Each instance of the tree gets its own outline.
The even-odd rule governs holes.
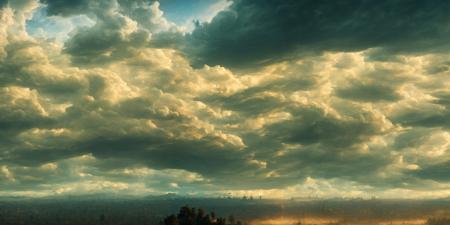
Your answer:
[[[179,224],[178,220],[176,216],[172,214],[172,215],[169,216],[164,219],[164,224],[167,225],[179,225]]]
[[[230,215],[228,219],[230,223],[230,225],[234,225],[235,221],[235,217],[234,219],[233,215]]]
[[[105,220],[105,215],[103,214],[101,214],[99,218],[100,222],[100,224],[104,224]]]
[[[210,214],[205,214],[204,210],[200,208],[196,211],[195,208],[189,208],[188,206],[184,206],[180,208],[179,212],[176,216],[173,214],[166,217],[160,224],[169,225],[244,225],[239,221],[235,224],[235,220],[233,216],[230,216],[229,219],[230,223],[228,224],[226,223],[226,219],[221,217],[216,216],[215,212],[211,212]]]

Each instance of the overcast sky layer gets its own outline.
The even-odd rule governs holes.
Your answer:
[[[444,0],[347,0],[337,1],[315,0],[236,0],[232,1],[138,0],[0,0],[0,196],[45,196],[101,193],[125,195],[155,195],[169,192],[192,196],[261,195],[267,198],[322,197],[438,198],[450,196],[450,15],[450,1]]]

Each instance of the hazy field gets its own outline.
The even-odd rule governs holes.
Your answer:
[[[261,225],[332,224],[367,225],[371,224],[384,225],[410,225],[427,224],[428,218],[450,218],[450,200],[362,200],[358,199],[348,200],[252,200],[234,199],[194,199],[180,198],[172,199],[151,197],[138,199],[137,198],[121,199],[106,198],[102,199],[73,197],[71,198],[49,199],[4,199],[0,201],[0,225],[39,225],[43,224],[50,225],[80,225],[84,224],[91,225],[101,224],[128,225],[157,225],[167,215],[177,213],[180,206],[187,205],[197,208],[203,208],[206,212],[215,211],[218,216],[228,218],[231,214],[237,219],[251,225]]]

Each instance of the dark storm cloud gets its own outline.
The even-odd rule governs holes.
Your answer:
[[[132,55],[127,49],[144,46],[149,40],[149,33],[143,30],[134,32],[127,37],[124,37],[122,28],[126,25],[127,21],[122,17],[117,17],[114,19],[109,20],[106,22],[98,22],[95,26],[88,28],[80,28],[70,40],[65,43],[65,52],[71,55],[74,63],[79,64],[100,64],[114,60],[126,58]]]
[[[434,97],[436,97],[435,103],[443,106],[448,110],[450,110],[450,92],[439,92],[434,94]]]
[[[392,159],[381,151],[364,154],[360,153],[354,148],[341,149],[337,151],[334,149],[329,149],[329,147],[318,144],[305,147],[299,147],[292,149],[284,155],[280,157],[276,160],[278,171],[282,174],[290,174],[289,180],[304,176],[311,176],[321,178],[334,178],[339,177],[363,182],[364,183],[370,183],[374,181],[367,180],[367,176],[372,176],[383,169],[386,166],[392,163]]]
[[[435,100],[429,103],[422,108],[415,108],[406,110],[398,115],[394,116],[393,119],[395,121],[408,126],[431,127],[442,127],[450,130],[450,106],[449,102],[450,96],[447,92],[440,92],[434,94]]]
[[[314,107],[301,107],[290,112],[295,116],[292,120],[288,120],[273,124],[268,129],[269,136],[287,143],[296,143],[306,145],[319,143],[330,146],[334,148],[347,147],[357,143],[364,142],[373,136],[382,133],[382,125],[372,115],[362,113],[358,116],[353,117],[346,119],[339,119],[330,115],[326,115],[325,111],[322,109]]]
[[[151,33],[156,31],[168,29],[172,26],[162,15],[162,11],[159,10],[159,2],[139,0],[123,0],[115,1],[111,0],[91,1],[79,0],[75,1],[45,0],[44,2],[47,6],[48,14],[53,15],[69,16],[74,15],[86,15],[95,21],[95,25],[91,27],[82,27],[76,30],[65,44],[65,52],[72,56],[72,61],[77,64],[99,64],[119,60],[131,56],[134,49],[149,45]]]
[[[229,96],[222,96],[218,95],[201,98],[199,100],[206,102],[210,104],[218,105],[226,109],[227,109],[252,115],[263,113],[278,109],[288,104],[286,97],[284,95],[292,92],[312,89],[317,84],[316,77],[312,76],[304,76],[303,78],[291,77],[270,82],[246,89]]]
[[[399,102],[403,97],[400,90],[402,86],[412,80],[406,72],[399,69],[391,68],[383,66],[378,66],[368,71],[362,72],[361,76],[348,78],[347,80],[347,84],[340,85],[335,88],[335,95],[338,97],[355,101],[364,102],[372,102],[377,103],[385,101],[386,102]],[[401,61],[397,62],[401,64]]]
[[[253,90],[247,90],[243,92],[235,94],[231,96],[226,97],[222,96],[210,96],[203,99],[202,100],[209,103],[219,105],[224,108],[239,112],[247,113],[251,115],[255,115],[273,110],[283,105],[284,105],[283,101],[280,96],[275,96],[262,93],[256,93],[248,94]]]
[[[429,179],[439,181],[449,181],[450,179],[450,161],[446,161],[446,162],[439,163],[434,165],[428,166],[417,171],[413,173],[415,175],[421,178],[425,179]]]
[[[84,10],[86,10],[89,1],[87,0],[69,0],[71,1],[63,0],[42,0],[43,4],[44,2],[48,7],[47,11],[49,15],[68,15],[80,13]]]
[[[139,137],[122,137],[120,138],[112,138],[108,140],[94,140],[85,148],[92,149],[93,155],[101,159],[106,158],[117,158],[132,159],[130,166],[139,163],[157,169],[165,169],[169,168],[178,169],[182,169],[199,173],[206,176],[216,177],[221,175],[222,173],[230,175],[243,169],[250,169],[244,163],[247,157],[244,151],[240,153],[232,146],[221,146],[221,141],[213,137],[206,137],[201,140],[171,140],[170,142],[168,137],[157,141],[151,140],[151,137],[143,137],[138,141]]]
[[[150,46],[156,48],[165,48],[176,49],[180,47],[181,44],[182,46],[185,40],[185,35],[179,32],[172,32],[168,31],[170,32],[162,32],[154,34],[150,43]]]
[[[392,119],[395,121],[397,121],[403,124],[409,126],[432,127],[438,127],[442,126],[447,127],[449,126],[449,112],[444,112],[446,111],[441,112],[437,111],[438,112],[431,112],[423,110],[412,110],[414,111],[410,111],[406,112],[400,116]]]
[[[203,102],[237,112],[245,114],[247,116],[252,116],[273,111],[279,111],[290,104],[288,97],[295,92],[304,92],[313,90],[321,84],[320,77],[314,69],[314,65],[313,60],[306,60],[299,64],[291,63],[290,66],[278,68],[271,72],[273,76],[278,76],[278,79],[263,81],[257,85],[243,89],[230,95],[216,94],[204,96],[197,99]],[[315,60],[319,61],[322,59],[317,59]]]
[[[7,5],[8,4],[8,0],[0,0],[0,8],[1,8]]]
[[[429,138],[429,134],[433,132],[433,129],[425,128],[419,129],[421,128],[417,128],[417,129],[410,130],[406,132],[402,133],[396,137],[394,144],[394,148],[397,150],[402,150],[406,148],[414,148],[422,145],[424,141],[425,141]]]
[[[55,122],[53,118],[46,116],[42,111],[42,109],[36,99],[24,97],[20,97],[21,92],[16,90],[15,88],[0,88],[0,99],[2,103],[0,106],[0,144],[3,139],[8,137],[21,131],[36,127],[50,127]],[[26,95],[34,95],[28,91],[27,91]]]
[[[48,59],[39,54],[45,50],[36,43],[24,41],[23,42],[13,43],[10,44],[5,48],[6,52],[6,56],[0,65],[0,87],[16,86],[34,89],[38,90],[41,94],[58,95],[60,99],[66,99],[78,94],[86,83],[83,79],[73,76],[56,75],[54,71],[45,71],[48,70]],[[38,72],[38,70],[42,71],[46,72]]]
[[[436,65],[433,65],[428,68],[427,67],[427,72],[429,72],[431,74],[435,74],[445,72],[450,72],[450,61],[443,61],[445,62],[441,62]],[[444,56],[443,58],[445,58]]]
[[[379,1],[364,1],[356,0],[334,1],[293,0],[283,1],[264,0],[260,1],[242,0],[235,0],[229,9],[221,12],[210,23],[198,24],[193,32],[187,38],[187,44],[184,50],[196,66],[209,65],[221,65],[238,68],[257,66],[301,55],[318,54],[324,51],[354,51],[380,47],[391,53],[401,52],[409,53],[447,51],[449,46],[449,19],[450,2],[442,0],[423,1],[419,0]]]
[[[363,84],[355,84],[351,87],[338,89],[336,94],[340,97],[354,100],[359,101],[367,101],[371,102],[384,101],[398,101],[401,97],[393,87],[388,86],[381,84]]]
[[[150,3],[155,1],[153,0],[120,0],[116,1],[112,0],[101,0],[97,1],[81,0],[39,0],[43,3],[47,5],[47,11],[49,15],[57,15],[68,16],[76,14],[88,14],[93,12],[88,11],[93,9],[101,11],[102,9],[95,7],[102,6],[111,5],[117,3],[125,8],[130,9],[134,5],[142,3]],[[138,13],[134,16],[143,16]],[[106,10],[109,8],[102,8]]]

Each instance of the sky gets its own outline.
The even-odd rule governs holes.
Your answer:
[[[229,0],[159,0],[0,0],[0,196],[25,196],[30,197],[101,194],[145,196],[175,193],[181,196],[213,197],[226,196],[261,196],[265,198],[442,198],[450,196],[450,9],[448,0],[381,0],[373,1],[351,0],[334,1],[316,0]]]

